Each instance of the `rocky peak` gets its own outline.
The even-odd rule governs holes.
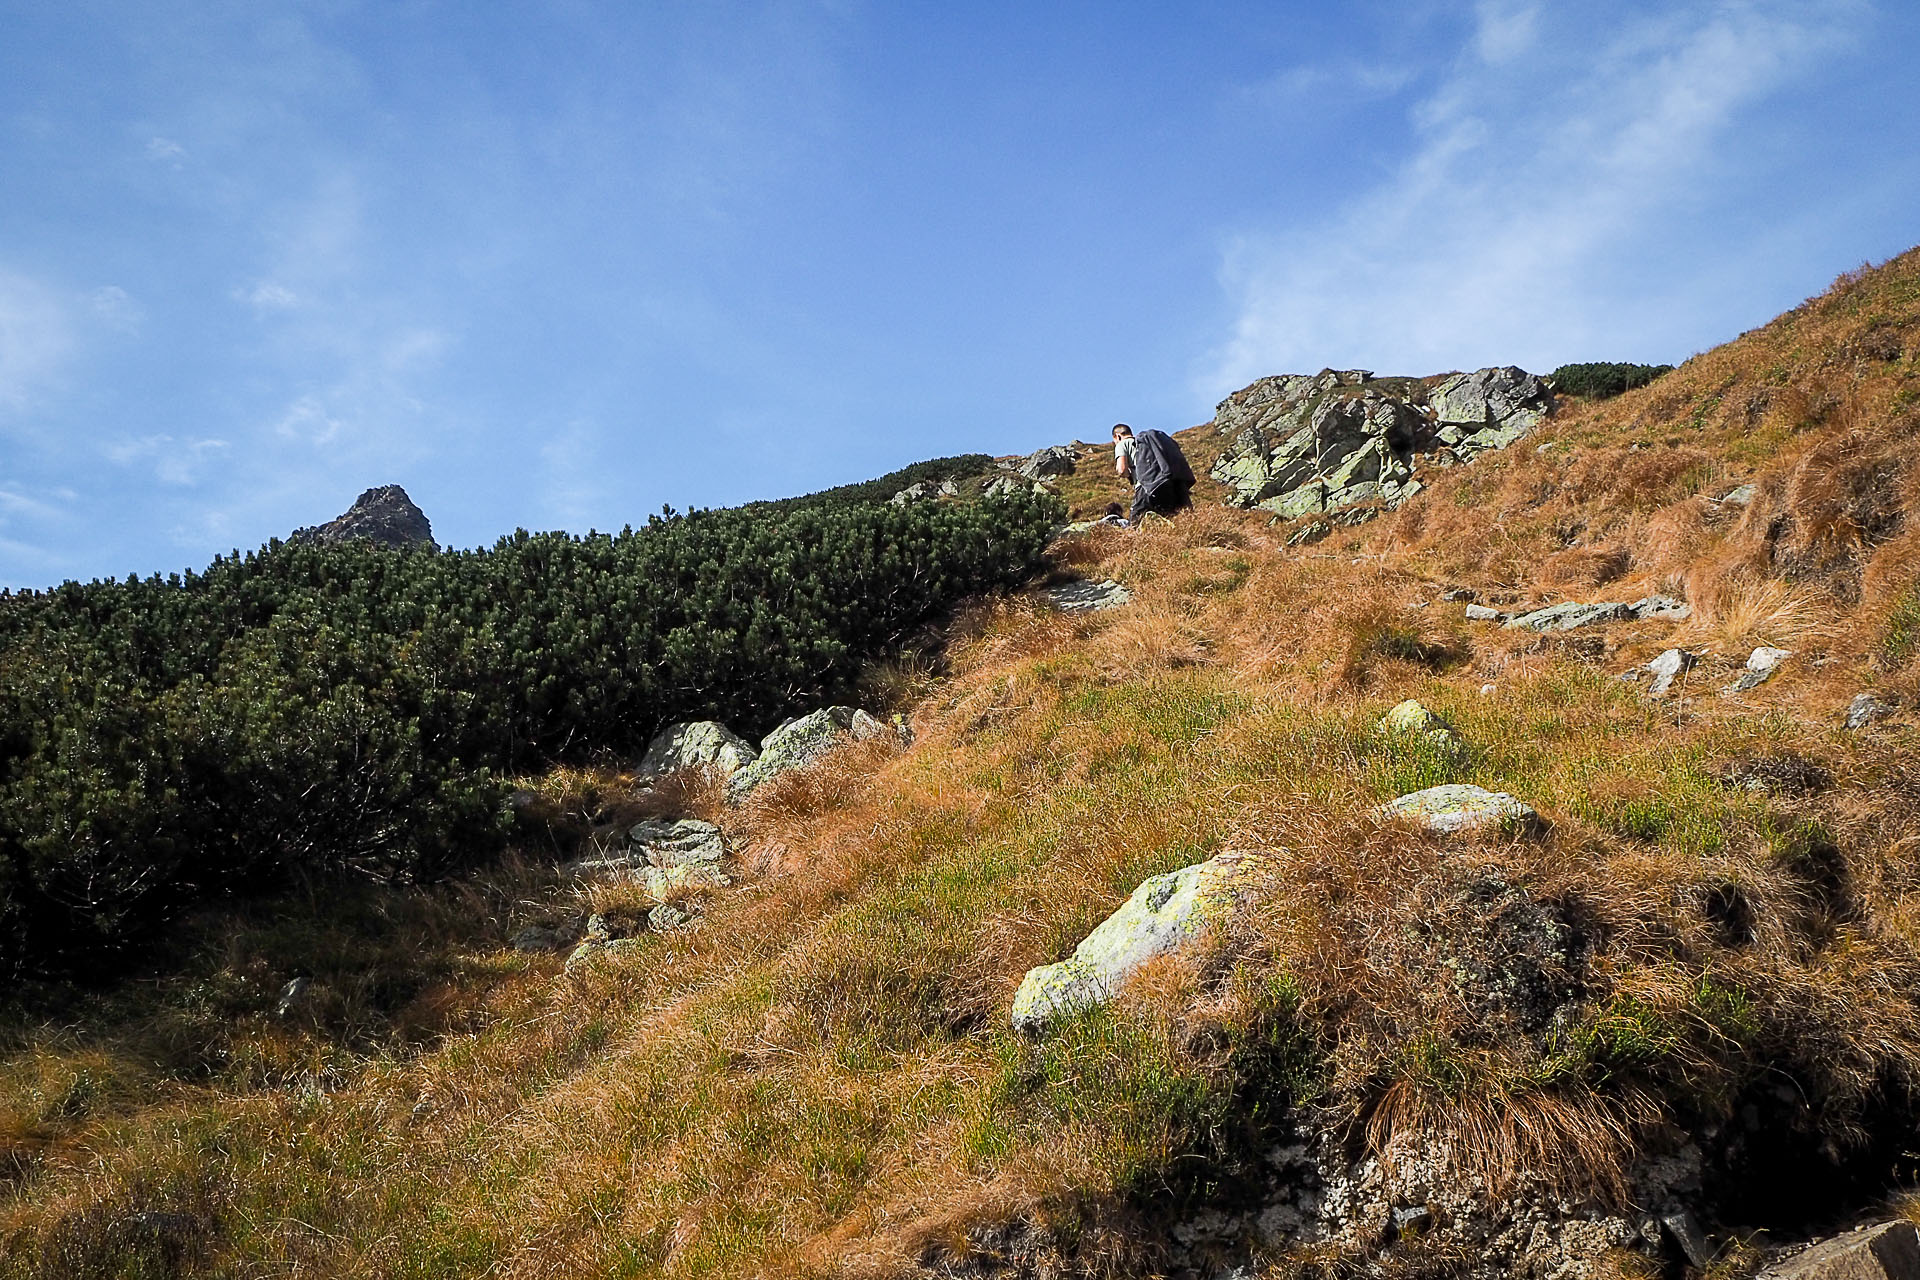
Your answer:
[[[296,530],[289,540],[297,542],[335,543],[362,538],[381,546],[433,548],[435,544],[429,520],[400,485],[386,485],[366,490],[345,513],[325,524]]]

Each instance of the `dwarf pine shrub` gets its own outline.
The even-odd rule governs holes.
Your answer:
[[[1670,364],[1650,365],[1626,363],[1591,362],[1562,365],[1550,375],[1555,388],[1562,393],[1596,399],[1609,398],[1646,385],[1674,368]]]
[[[184,904],[305,874],[347,869],[393,882],[428,878],[500,846],[505,834],[504,774],[596,752],[635,753],[664,721],[713,716],[750,732],[847,690],[859,664],[962,597],[1018,583],[1032,571],[1059,512],[1057,501],[1021,494],[977,503],[817,504],[788,509],[672,513],[616,535],[518,532],[484,551],[444,552],[274,542],[257,552],[220,558],[204,573],[80,584],[0,596],[0,971],[62,969],[123,954]]]

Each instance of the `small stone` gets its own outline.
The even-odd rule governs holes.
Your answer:
[[[1417,1236],[1423,1233],[1432,1225],[1434,1218],[1432,1210],[1425,1206],[1407,1206],[1395,1208],[1392,1212],[1392,1222],[1395,1233],[1401,1237]]]
[[[1920,1235],[1912,1222],[1902,1219],[1862,1227],[1815,1245],[1761,1272],[1761,1280],[1920,1280]]]
[[[559,940],[553,930],[537,926],[527,926],[516,933],[510,943],[515,951],[535,953],[552,951],[558,946]]]
[[[673,932],[685,928],[693,918],[691,914],[671,903],[661,903],[648,912],[647,923],[649,930],[655,932]]]
[[[294,978],[284,985],[280,992],[275,1010],[275,1017],[284,1020],[291,1016],[304,1001],[311,984],[309,976],[301,975]]]
[[[710,823],[692,819],[673,820],[654,818],[641,821],[631,829],[629,834],[631,854],[654,867],[671,867],[719,863],[726,853],[726,843],[721,829]]]
[[[1470,621],[1485,621],[1503,623],[1509,619],[1510,615],[1497,609],[1475,603],[1468,603],[1465,607],[1465,618]]]
[[[1683,621],[1691,617],[1692,609],[1686,602],[1666,595],[1655,594],[1636,601],[1628,607],[1634,619],[1660,618],[1675,621]]]
[[[1744,507],[1750,505],[1757,493],[1754,484],[1742,484],[1721,497],[1717,500],[1720,504]]]
[[[1890,713],[1893,707],[1872,693],[1864,692],[1855,696],[1848,705],[1845,721],[1845,728],[1856,731],[1863,730]]]
[[[1692,1265],[1703,1270],[1710,1266],[1714,1260],[1714,1251],[1690,1213],[1683,1210],[1663,1215],[1661,1219],[1662,1225],[1680,1247]]]
[[[629,954],[647,949],[650,945],[645,939],[633,938],[622,938],[600,941],[590,937],[579,944],[569,956],[564,966],[564,972],[572,976],[591,966]]]
[[[1450,588],[1440,593],[1439,599],[1444,602],[1457,602],[1471,604],[1477,600],[1477,592],[1469,588]]]
[[[1728,689],[1728,693],[1740,693],[1748,691],[1768,681],[1776,672],[1783,661],[1792,655],[1792,651],[1765,646],[1753,650],[1743,672]]]
[[[1665,695],[1677,677],[1695,665],[1698,659],[1692,654],[1677,648],[1667,650],[1645,665],[1645,670],[1653,675],[1653,681],[1648,690],[1649,696],[1657,697]]]
[[[1046,588],[1040,594],[1045,602],[1059,611],[1073,613],[1097,611],[1117,607],[1132,602],[1132,595],[1125,587],[1111,580],[1094,581],[1080,580]]]
[[[1429,831],[1446,834],[1510,824],[1525,830],[1535,829],[1541,824],[1537,811],[1506,792],[1490,792],[1476,785],[1455,783],[1441,785],[1399,797],[1383,806],[1378,812],[1383,819],[1410,818]]]

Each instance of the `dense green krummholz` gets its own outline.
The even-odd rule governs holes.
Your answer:
[[[504,774],[598,751],[636,753],[663,722],[712,717],[754,732],[843,692],[860,664],[962,597],[1014,585],[1031,574],[1060,511],[1057,500],[1020,494],[972,503],[826,503],[661,516],[617,536],[516,533],[486,550],[455,552],[283,543],[217,560],[204,574],[66,584],[49,592],[0,593],[0,974],[95,967],[138,947],[158,922],[197,900],[342,867],[393,880],[426,878],[498,847],[505,834]]]
[[[1560,393],[1598,399],[1609,398],[1648,384],[1673,369],[1671,365],[1650,365],[1627,363],[1592,362],[1562,365],[1549,376],[1555,388]]]

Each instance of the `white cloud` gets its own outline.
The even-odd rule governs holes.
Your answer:
[[[1603,294],[1649,238],[1689,232],[1687,213],[1712,196],[1733,123],[1760,98],[1781,86],[1844,38],[1857,5],[1839,0],[1820,6],[1700,1],[1660,16],[1598,24],[1594,12],[1562,18],[1532,5],[1482,4],[1478,26],[1446,79],[1411,112],[1417,144],[1389,180],[1360,194],[1328,220],[1303,232],[1243,232],[1224,245],[1221,278],[1238,311],[1231,335],[1198,380],[1202,392],[1215,397],[1264,374],[1359,365],[1412,374],[1498,362],[1538,363],[1593,335],[1596,319],[1579,315],[1582,283]],[[1612,32],[1597,46],[1569,42],[1581,29]],[[1513,58],[1497,75],[1486,64]],[[1540,30],[1559,19],[1564,30]]]
[[[187,155],[184,147],[174,140],[159,136],[153,136],[146,145],[146,155],[152,161],[171,164],[176,170]]]
[[[111,462],[124,467],[140,464],[150,464],[153,476],[160,484],[176,487],[188,487],[198,483],[203,464],[211,457],[226,452],[228,441],[211,438],[179,440],[168,434],[156,434],[143,437],[122,439],[106,446],[103,452]]]
[[[300,296],[284,285],[270,280],[263,280],[248,288],[235,290],[232,297],[262,312],[290,310],[299,306],[301,301]]]
[[[1475,52],[1484,63],[1494,66],[1512,62],[1533,48],[1537,33],[1540,6],[1536,3],[1515,3],[1511,0],[1481,0],[1476,7],[1477,29],[1474,38]]]
[[[344,421],[333,415],[319,397],[309,394],[300,397],[290,404],[273,425],[273,432],[284,439],[301,441],[318,447],[332,443],[347,425]]]
[[[107,285],[95,289],[86,297],[94,317],[110,328],[125,333],[138,333],[144,319],[143,308],[120,286]]]
[[[27,411],[58,377],[74,351],[75,339],[71,302],[59,292],[25,276],[0,268],[0,416]]]

